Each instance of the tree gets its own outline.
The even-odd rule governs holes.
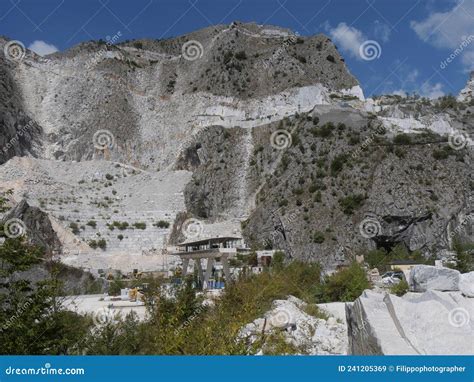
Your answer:
[[[453,248],[456,253],[456,263],[452,267],[456,269],[462,273],[466,273],[474,271],[474,257],[471,253],[474,249],[474,244],[468,244],[462,243],[457,237],[453,241]]]
[[[283,268],[285,257],[285,256],[284,252],[280,251],[276,251],[273,255],[271,264],[273,268],[278,269],[279,269]]]
[[[364,290],[370,288],[370,284],[365,271],[358,263],[354,262],[349,267],[340,270],[327,277],[323,286],[323,300],[327,302],[340,301],[353,301],[360,296]]]
[[[53,262],[45,263],[44,249],[28,244],[23,236],[18,238],[5,238],[4,243],[0,245],[0,350],[1,354],[70,354],[76,351],[78,342],[87,332],[89,324],[87,319],[72,312],[62,310],[62,300],[58,297],[61,293],[62,284],[57,280],[58,265]],[[33,283],[24,275],[40,267],[45,267],[49,272],[49,277],[44,280]],[[5,199],[0,196],[0,210],[5,207]],[[0,237],[5,237],[4,232],[0,230]]]
[[[17,271],[27,271],[44,263],[42,249],[26,244],[22,238],[8,239],[0,246],[0,291],[0,321],[0,353],[5,354],[69,354],[75,352],[76,345],[87,332],[88,324],[86,319],[72,312],[62,310],[62,302],[59,297],[62,285],[57,279],[55,273],[56,265],[51,263],[51,272],[49,278],[35,283],[18,275]]]

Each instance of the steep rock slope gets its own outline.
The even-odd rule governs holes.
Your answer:
[[[452,148],[451,135],[471,136],[473,127],[473,103],[465,100],[457,107],[444,107],[433,101],[387,97],[367,100],[331,41],[325,36],[300,37],[283,28],[236,23],[211,27],[169,40],[145,40],[119,43],[91,42],[42,58],[28,51],[21,62],[0,61],[5,84],[0,94],[5,112],[1,115],[7,127],[0,139],[11,140],[19,128],[30,121],[32,127],[1,160],[11,160],[0,168],[3,189],[14,188],[16,200],[23,198],[50,214],[68,245],[64,246],[64,261],[71,265],[91,268],[122,267],[156,269],[158,262],[144,260],[144,254],[151,250],[161,253],[170,232],[173,241],[183,236],[170,230],[183,225],[176,218],[190,215],[201,220],[203,235],[239,234],[242,229],[248,242],[255,247],[283,248],[290,256],[310,261],[320,260],[327,268],[349,259],[360,249],[377,246],[389,249],[401,242],[428,255],[450,247],[451,232],[473,239],[467,219],[472,215],[472,145]],[[360,234],[360,223],[368,217],[375,218],[377,233],[369,237]],[[19,160],[11,156],[35,155],[38,159]],[[91,248],[103,239],[108,243],[104,249]],[[120,222],[138,226],[117,231]],[[396,138],[402,132],[414,134],[409,140]],[[15,103],[9,102],[8,93],[13,93]]]
[[[38,153],[37,149],[40,141],[41,127],[25,112],[23,101],[19,87],[12,77],[12,71],[16,65],[6,59],[2,49],[0,53],[0,153],[0,165],[14,156],[33,155]],[[7,41],[0,37],[0,44],[4,45]]]

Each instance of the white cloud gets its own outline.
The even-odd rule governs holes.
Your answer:
[[[332,39],[336,44],[339,47],[345,52],[358,59],[361,59],[359,52],[359,48],[363,42],[367,40],[364,35],[361,31],[353,27],[349,26],[346,23],[342,22],[335,28],[328,27],[328,31]]]
[[[46,43],[45,41],[40,40],[36,40],[28,46],[28,49],[31,50],[41,56],[42,56],[53,53],[58,51],[57,47],[51,44]]]
[[[442,91],[443,85],[444,84],[439,83],[431,84],[430,82],[427,82],[423,83],[420,89],[420,95],[431,99],[435,99],[440,97],[444,95],[445,94],[443,90]]]
[[[404,98],[408,97],[407,96],[407,92],[401,89],[397,89],[399,90],[395,90],[390,94],[394,95],[398,95]]]
[[[467,70],[474,71],[474,50],[472,50],[465,53],[464,54],[461,59],[463,63]]]
[[[438,48],[443,48],[455,50],[470,36],[474,34],[473,22],[474,8],[474,1],[456,0],[455,6],[447,12],[432,12],[425,20],[419,21],[412,21],[411,26],[420,39]],[[473,67],[472,59],[474,53],[474,44],[472,43],[465,48],[460,60],[468,69]]]
[[[413,69],[407,74],[405,78],[405,82],[410,83],[412,83],[416,81],[419,75],[419,71],[417,69]]]
[[[373,33],[375,37],[385,43],[389,40],[391,32],[391,28],[387,24],[383,23],[378,20],[377,19],[374,23],[373,28]]]

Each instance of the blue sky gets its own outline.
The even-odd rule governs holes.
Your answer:
[[[179,35],[214,24],[228,24],[235,20],[247,22],[251,21],[287,27],[303,35],[325,33],[331,37],[344,57],[351,72],[358,78],[366,95],[389,93],[416,92],[423,95],[434,97],[449,93],[457,94],[465,85],[469,70],[474,70],[474,0],[264,0],[76,0],[1,0],[0,5],[0,34],[21,41],[38,52],[48,53],[56,49],[63,50],[83,41],[109,37],[121,32],[122,39],[165,38]],[[377,58],[368,61],[361,56],[359,47],[367,41],[376,41]],[[451,54],[450,62],[446,61]]]

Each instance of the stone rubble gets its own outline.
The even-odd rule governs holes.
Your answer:
[[[276,332],[282,332],[287,342],[302,350],[302,353],[314,355],[341,355],[347,353],[347,333],[345,323],[341,320],[331,315],[328,319],[317,318],[305,312],[304,309],[308,305],[301,300],[293,296],[289,296],[287,300],[275,300],[271,310],[265,313],[263,317],[259,318],[243,327],[238,338],[245,339],[251,345],[264,334],[266,335]]]

